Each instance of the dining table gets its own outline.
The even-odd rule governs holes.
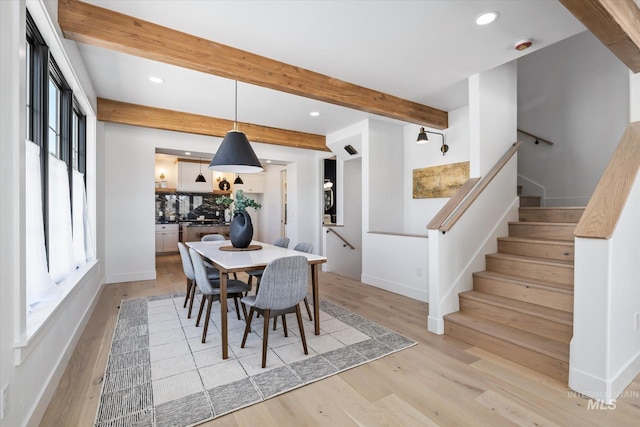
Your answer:
[[[327,257],[310,253],[306,253],[257,241],[252,241],[248,248],[234,248],[228,239],[219,241],[194,241],[185,243],[188,247],[192,248],[220,272],[220,301],[221,307],[220,314],[221,318],[222,354],[223,359],[228,359],[227,296],[227,283],[229,274],[263,269],[272,261],[279,258],[293,256],[305,256],[310,266],[314,317],[313,318],[315,335],[320,335],[319,296],[318,269],[320,264],[327,262]]]

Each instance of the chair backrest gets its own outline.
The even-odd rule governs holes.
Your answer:
[[[214,292],[213,287],[208,278],[206,268],[203,261],[202,257],[193,248],[189,248],[189,252],[192,261],[195,274],[195,280],[198,287],[203,294],[213,294]]]
[[[209,234],[202,236],[201,241],[218,241],[225,240],[225,238],[223,235],[219,234]]]
[[[308,253],[312,253],[313,249],[313,244],[308,242],[299,242],[293,249],[297,251]]]
[[[280,237],[274,242],[274,246],[282,247],[284,248],[288,248],[290,240],[288,237]]]
[[[188,248],[182,242],[178,242],[178,246],[182,262],[184,274],[190,280],[194,280],[195,276],[192,261],[189,252]]]
[[[307,294],[309,270],[307,258],[300,255],[279,258],[272,261],[265,267],[260,283],[260,287],[254,304],[258,308],[276,310],[289,308],[294,306],[303,300]]]

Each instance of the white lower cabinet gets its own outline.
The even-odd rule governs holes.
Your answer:
[[[179,240],[179,233],[178,224],[156,224],[156,253],[178,252],[177,244]]]

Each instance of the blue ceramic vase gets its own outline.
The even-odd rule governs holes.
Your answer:
[[[233,219],[230,226],[230,239],[233,246],[237,248],[245,248],[249,246],[253,236],[253,229],[250,215],[245,211],[235,211]]]

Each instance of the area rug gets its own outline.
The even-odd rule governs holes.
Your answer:
[[[221,337],[218,326],[220,319],[220,304],[214,302],[206,343],[201,343],[203,325],[195,327],[197,300],[191,319],[187,319],[187,310],[183,308],[184,293],[123,300],[113,338],[95,422],[96,427],[167,426],[193,426],[412,346],[415,342],[331,302],[320,299],[321,335],[313,335],[313,324],[303,312],[309,354],[304,356],[295,314],[287,316],[288,337],[284,337],[281,320],[276,331],[270,330],[266,369],[261,368],[263,318],[254,319],[245,348],[240,348],[245,322],[237,319],[234,305],[230,301],[228,313],[229,359],[221,359]]]

